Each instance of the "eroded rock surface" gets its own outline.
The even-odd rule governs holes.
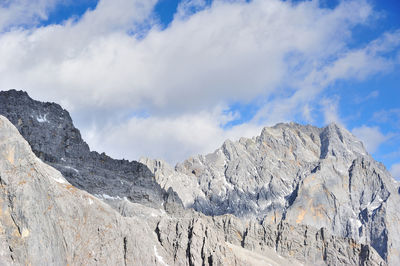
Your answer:
[[[324,228],[325,232],[341,238],[349,238],[364,245],[371,245],[379,253],[381,257],[392,265],[400,265],[400,214],[400,205],[399,184],[391,176],[382,164],[376,162],[365,150],[362,143],[340,125],[331,124],[324,128],[319,128],[291,123],[264,129],[260,136],[249,139],[243,138],[236,142],[227,141],[213,153],[203,156],[196,156],[177,165],[174,170],[165,164],[150,160],[142,160],[155,174],[157,180],[166,190],[170,186],[176,191],[186,206],[208,215],[232,214],[243,219],[251,219],[270,224],[288,223],[294,226],[309,226],[316,229]]]
[[[248,260],[260,265],[267,261],[272,265],[295,263],[279,257],[272,252],[272,258],[225,242],[224,232],[215,230],[211,218],[194,212],[181,209],[183,217],[178,218],[167,213],[163,210],[149,207],[126,200],[106,199],[113,202],[108,204],[84,191],[75,188],[55,169],[45,164],[35,156],[27,142],[20,136],[16,128],[4,117],[0,115],[0,264],[11,265],[178,265],[247,265]],[[175,216],[181,204],[168,200],[166,204],[177,205],[173,210]],[[241,250],[238,256],[234,250]],[[172,232],[183,232],[176,235]]]

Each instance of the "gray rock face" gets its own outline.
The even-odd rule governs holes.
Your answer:
[[[80,265],[94,264],[115,265],[130,261],[136,263],[155,264],[156,258],[154,254],[150,255],[146,249],[153,250],[151,235],[151,229],[142,221],[125,221],[109,206],[86,192],[81,191],[69,184],[59,172],[40,161],[32,152],[27,142],[19,135],[17,131],[4,117],[0,117],[0,174],[1,178],[0,193],[0,228],[1,248],[0,255],[1,261],[7,264],[26,265],[65,265],[69,264]],[[150,256],[138,256],[142,252]]]
[[[189,258],[189,262],[193,260],[220,265],[225,265],[226,253],[226,247],[217,244],[227,242],[229,247],[234,250],[237,255],[244,249],[271,259],[279,265],[297,265],[301,264],[312,265],[387,265],[376,251],[368,245],[364,245],[357,243],[353,240],[333,236],[324,229],[317,230],[312,227],[301,225],[292,225],[285,223],[274,225],[252,221],[244,221],[232,215],[217,216],[212,218],[199,215],[190,215],[165,218],[158,223],[156,231],[161,245],[174,254],[174,258],[183,258],[186,254]],[[277,253],[287,258],[285,262]],[[192,253],[192,249],[202,251]],[[179,260],[173,263],[180,264]]]
[[[273,252],[267,257],[260,253],[253,252],[225,242],[224,232],[215,230],[211,218],[181,209],[183,217],[179,218],[169,215],[162,210],[148,207],[125,200],[106,199],[114,202],[110,205],[84,191],[75,188],[55,169],[45,164],[35,156],[27,142],[20,136],[16,128],[4,117],[0,117],[0,263],[8,265],[177,265],[248,265],[249,261],[255,265],[263,265],[267,262],[273,265],[296,263],[279,257]],[[167,200],[167,204],[182,206],[177,202]],[[180,238],[178,242],[168,236]],[[237,251],[241,252],[238,257]]]
[[[166,192],[154,180],[154,176],[145,165],[134,161],[130,162],[126,160],[115,160],[104,154],[100,154],[89,150],[89,146],[82,140],[79,130],[75,128],[68,112],[55,103],[43,103],[31,99],[26,92],[12,90],[0,92],[0,114],[8,118],[17,128],[21,134],[30,144],[34,153],[42,160],[60,171],[71,184],[92,194],[108,197],[125,197],[134,202],[159,206],[162,202]]]
[[[338,237],[354,239],[358,243],[371,246],[379,253],[381,257],[392,265],[400,265],[400,214],[400,205],[399,184],[391,177],[382,164],[376,162],[365,150],[361,142],[345,129],[335,124],[322,128],[292,124],[279,124],[271,128],[264,128],[260,136],[250,139],[241,138],[238,142],[226,141],[223,146],[210,155],[193,157],[176,166],[174,171],[164,164],[149,160],[143,160],[155,174],[157,181],[166,189],[170,186],[176,191],[186,206],[209,215],[233,214],[244,219],[254,219],[264,223],[274,224],[287,223],[293,226],[309,226],[316,229],[325,228],[325,232]],[[181,185],[186,176],[188,186]]]
[[[246,223],[240,222],[236,217],[229,215],[224,216],[215,218],[217,228],[222,229],[229,242],[243,247],[250,250],[254,250],[262,253],[271,248],[283,256],[295,259],[309,265],[384,265],[386,264],[375,250],[369,246],[360,244],[351,239],[338,237],[329,234],[326,229],[322,228],[318,230],[310,226],[302,225],[294,225],[282,222],[277,225],[268,224],[265,220],[262,224],[252,221]]]

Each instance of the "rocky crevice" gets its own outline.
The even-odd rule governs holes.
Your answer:
[[[124,237],[123,240],[123,249],[124,265],[126,266],[127,264],[127,237]]]

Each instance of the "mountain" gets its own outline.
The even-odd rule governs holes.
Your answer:
[[[41,160],[59,170],[68,181],[77,188],[85,190],[94,195],[101,195],[107,197],[126,197],[130,200],[151,206],[161,206],[166,193],[154,180],[153,175],[145,165],[135,161],[130,162],[126,160],[115,160],[104,154],[100,154],[90,150],[87,144],[82,138],[79,130],[75,128],[68,112],[55,103],[44,103],[31,99],[26,92],[11,90],[0,92],[0,114],[8,118],[17,128],[23,137],[29,142],[33,151]]]
[[[9,265],[164,265],[290,265],[301,265],[297,260],[280,258],[274,251],[275,245],[283,250],[291,252],[303,260],[308,260],[310,255],[314,256],[313,262],[324,262],[354,264],[378,265],[383,263],[376,252],[367,246],[359,245],[351,240],[342,239],[331,236],[322,229],[316,230],[306,227],[294,230],[290,225],[282,224],[278,228],[256,223],[244,224],[241,220],[230,215],[215,217],[208,217],[190,210],[185,210],[173,201],[174,197],[166,200],[166,208],[169,212],[124,200],[98,198],[71,185],[59,172],[36,157],[28,144],[6,118],[0,115],[0,203],[1,207],[0,220],[0,262]],[[310,250],[306,254],[302,254],[301,246],[293,245],[293,233],[298,237],[305,235],[310,237],[307,245]],[[340,254],[336,251],[336,247],[344,248]]]
[[[280,263],[294,263],[274,255],[273,259],[224,243],[221,233],[205,228],[213,237],[205,242],[203,228],[210,219],[201,215],[192,215],[183,221],[172,217],[161,210],[124,200],[117,203],[121,211],[117,211],[102,200],[73,186],[55,169],[45,164],[34,155],[30,147],[17,130],[6,118],[0,116],[0,227],[0,263],[6,265],[162,265],[175,263],[181,265],[188,264],[201,265],[204,256],[220,265],[224,263],[246,265],[248,260],[252,259],[257,263],[275,259]],[[174,257],[173,251],[161,246],[170,243],[163,236],[171,233],[168,226],[173,226],[177,228],[182,227],[185,235],[181,246],[173,249],[184,253]],[[239,258],[232,252],[233,248],[245,255]],[[188,236],[189,229],[192,235]],[[213,254],[208,250],[212,248]],[[184,228],[182,224],[189,227]]]
[[[13,162],[26,162],[17,166],[18,172],[10,172],[9,152],[2,154],[0,172],[2,179],[2,206],[8,220],[1,220],[1,226],[11,224],[7,230],[0,230],[0,236],[11,244],[0,246],[0,259],[10,259],[17,263],[34,262],[45,264],[52,262],[79,264],[125,264],[227,265],[283,265],[301,263],[316,265],[374,265],[399,265],[399,185],[380,163],[375,162],[358,140],[342,127],[332,124],[324,128],[292,124],[280,124],[271,128],[264,128],[260,136],[250,139],[243,138],[236,142],[227,141],[212,154],[191,158],[173,167],[160,160],[143,159],[139,162],[117,160],[90,150],[74,126],[68,113],[57,104],[34,101],[24,92],[12,90],[0,93],[0,113],[8,119],[1,118],[2,151],[14,150]],[[103,238],[97,238],[100,225],[109,224],[113,229]],[[86,249],[79,250],[76,234],[84,236]],[[56,248],[50,250],[44,239],[50,239]],[[56,218],[65,216],[65,228]],[[40,164],[33,173],[29,172],[33,164]],[[13,143],[10,139],[18,139],[14,148],[7,147]],[[25,184],[26,176],[37,176]],[[11,220],[17,227],[17,233],[13,233]],[[19,134],[25,138],[32,148],[32,152]],[[19,133],[8,123],[7,119],[15,125]],[[44,250],[44,256],[38,256],[38,250]],[[46,214],[46,208],[50,208],[52,216]],[[21,182],[30,188],[21,189]],[[49,165],[42,164],[33,154]]]
[[[369,244],[386,260],[393,265],[400,265],[400,194],[399,183],[394,180],[382,164],[375,161],[366,151],[361,142],[345,129],[336,124],[331,124],[323,128],[319,128],[291,123],[277,125],[271,128],[265,127],[260,136],[249,139],[243,138],[237,142],[227,141],[213,153],[188,159],[173,169],[164,163],[152,160],[142,160],[155,174],[157,181],[166,189],[171,186],[178,194],[186,206],[209,215],[220,215],[229,213],[242,218],[248,218],[275,224],[283,221],[295,225],[307,225],[316,228],[324,228],[333,235],[353,239],[360,243]]]

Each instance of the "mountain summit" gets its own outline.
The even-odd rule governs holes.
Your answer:
[[[104,154],[100,154],[90,150],[87,144],[82,138],[79,130],[74,126],[69,113],[56,103],[44,103],[31,99],[26,92],[12,90],[0,92],[0,114],[8,118],[17,128],[21,134],[30,144],[34,153],[45,162],[60,171],[71,184],[92,194],[108,197],[127,197],[132,201],[154,206],[161,206],[165,193],[154,180],[153,175],[145,165],[135,161],[130,162],[126,160],[115,160]]]
[[[393,265],[399,264],[400,244],[400,219],[399,208],[400,204],[399,185],[391,176],[382,164],[375,161],[366,151],[362,143],[344,128],[336,124],[331,124],[323,128],[289,123],[264,128],[259,136],[250,139],[242,138],[238,142],[226,141],[221,148],[210,154],[191,158],[177,165],[173,170],[165,164],[150,160],[143,160],[155,174],[157,180],[164,188],[171,187],[176,191],[186,206],[209,215],[232,214],[243,219],[254,219],[271,224],[285,222],[294,225],[307,225],[316,228],[324,228],[333,235],[353,239],[360,243],[369,244],[386,260]]]

